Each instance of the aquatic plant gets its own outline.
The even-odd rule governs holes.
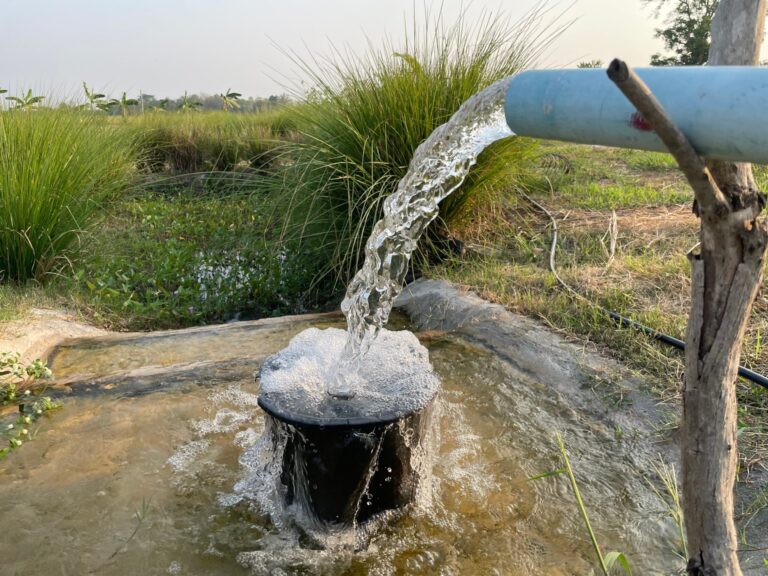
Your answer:
[[[415,18],[407,28],[404,42],[396,47],[390,40],[358,57],[337,49],[328,58],[302,57],[292,51],[289,56],[314,86],[301,105],[292,109],[301,138],[289,148],[292,161],[272,195],[276,219],[284,237],[297,237],[328,254],[318,261],[318,279],[329,278],[345,282],[359,266],[365,237],[381,214],[382,203],[405,174],[416,147],[451,116],[465,100],[498,79],[509,76],[534,61],[545,46],[563,27],[555,21],[543,25],[545,11],[540,7],[515,24],[498,14],[488,13],[470,24],[467,17],[448,24],[440,14],[427,14],[423,25]],[[504,167],[514,172],[519,157],[531,144],[509,139],[497,145],[475,172],[482,175],[485,166]],[[477,177],[451,200],[442,206],[441,217],[449,220],[471,191],[482,188]]]
[[[133,135],[126,131],[113,130],[90,115],[66,110],[42,110],[32,114],[11,110],[0,113],[0,281],[24,282],[33,278],[42,280],[68,259],[81,231],[93,221],[104,201],[123,190],[129,182],[135,162]]]
[[[7,444],[0,447],[0,461],[27,441],[35,436],[36,430],[31,429],[32,425],[46,413],[60,406],[60,404],[53,402],[50,397],[44,395],[45,386],[40,386],[39,382],[53,376],[45,362],[38,359],[28,364],[22,364],[19,353],[0,353],[0,417],[4,414],[7,407],[13,407],[17,416],[12,422],[0,422],[0,435],[7,440]]]

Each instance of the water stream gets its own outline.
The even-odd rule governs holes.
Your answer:
[[[461,185],[482,151],[493,142],[512,135],[504,116],[503,103],[511,77],[500,80],[469,98],[447,122],[436,129],[416,150],[406,175],[399,183],[397,190],[384,201],[384,217],[376,223],[365,247],[365,262],[349,286],[341,307],[347,319],[348,340],[335,371],[328,379],[329,394],[347,399],[355,394],[354,375],[358,371],[360,360],[388,319],[394,300],[402,288],[411,256],[423,231],[438,215],[439,203]]]

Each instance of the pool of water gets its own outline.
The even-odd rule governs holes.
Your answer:
[[[242,364],[240,377],[215,378],[217,363],[200,379],[189,371],[157,372],[151,380],[165,385],[123,395],[118,383],[108,395],[77,395],[64,400],[64,407],[43,420],[36,437],[0,465],[1,574],[365,575],[586,575],[597,565],[568,483],[562,475],[528,482],[529,477],[560,467],[554,434],[562,432],[599,540],[606,550],[620,550],[628,556],[636,574],[671,574],[680,565],[674,554],[673,524],[647,484],[652,472],[629,436],[620,437],[574,410],[544,384],[527,380],[493,355],[451,335],[424,339],[443,385],[439,398],[439,440],[433,467],[431,504],[410,509],[372,535],[365,551],[308,549],[291,528],[277,528],[254,502],[239,497],[234,488],[247,474],[239,460],[260,436],[264,418],[256,403],[258,384],[252,376],[259,359],[278,350],[308,323],[299,321],[268,328],[236,329],[216,339],[195,334],[128,340],[87,340],[61,349],[52,364],[55,373],[94,374],[108,382],[110,372],[142,368],[146,364],[171,366],[182,353],[182,361],[217,360],[224,371],[229,358],[258,350],[251,365]]]

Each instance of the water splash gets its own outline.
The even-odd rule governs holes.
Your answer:
[[[482,151],[493,142],[512,135],[505,121],[503,103],[511,77],[497,82],[468,99],[449,121],[437,128],[416,150],[406,175],[399,183],[397,189],[384,203],[384,217],[376,223],[365,247],[365,263],[350,284],[341,307],[347,319],[348,340],[334,373],[328,376],[328,392],[335,397],[350,398],[355,395],[354,376],[364,355],[388,318],[395,298],[402,289],[411,256],[423,231],[438,215],[438,204],[461,185]]]

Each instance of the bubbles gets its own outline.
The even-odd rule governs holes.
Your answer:
[[[295,420],[322,424],[329,419],[391,421],[423,407],[437,392],[439,381],[429,362],[427,351],[411,332],[382,330],[381,334],[355,372],[346,373],[347,381],[354,381],[356,396],[348,400],[339,400],[327,395],[327,385],[338,366],[338,359],[343,352],[347,337],[345,331],[332,328],[324,330],[311,328],[295,336],[287,347],[264,362],[261,369],[261,398],[270,408]]]
[[[212,420],[206,419],[197,421],[192,424],[192,428],[201,436],[205,436],[216,433],[230,432],[236,430],[242,425],[250,421],[251,418],[249,414],[228,408],[223,408],[217,412]]]
[[[168,458],[167,462],[176,473],[184,472],[197,458],[206,452],[210,446],[209,440],[194,440],[181,446],[175,451],[173,455]]]

